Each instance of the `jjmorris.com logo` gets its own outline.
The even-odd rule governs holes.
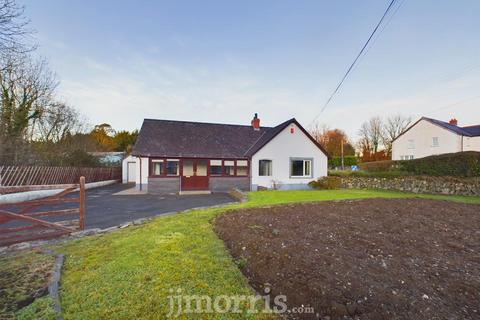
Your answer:
[[[168,297],[169,308],[168,317],[173,318],[188,314],[200,314],[215,313],[219,314],[236,313],[270,313],[283,314],[287,313],[306,314],[314,314],[314,308],[307,306],[299,306],[288,309],[287,302],[287,297],[284,295],[270,296],[270,288],[266,287],[264,291],[266,295],[221,295],[213,297],[208,295],[191,295],[185,294],[181,288],[176,290],[172,289],[169,290],[170,294]]]

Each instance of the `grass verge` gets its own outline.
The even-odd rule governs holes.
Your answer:
[[[7,257],[0,258],[0,319],[15,318],[15,314],[21,311],[25,307],[31,305],[35,299],[45,296],[48,291],[48,284],[53,267],[55,258],[52,254],[46,254],[38,251]],[[43,313],[48,313],[49,309],[47,305],[42,305],[41,309]],[[31,317],[37,319],[43,319],[40,312],[36,317]],[[31,307],[28,313],[32,314],[35,310]]]
[[[89,237],[54,248],[56,251],[66,253],[61,285],[61,301],[65,319],[88,319],[93,318],[126,319],[132,318],[145,319],[165,319],[169,311],[168,297],[172,295],[172,290],[181,289],[183,293],[190,295],[207,295],[213,297],[224,295],[249,295],[254,293],[226,250],[223,243],[214,233],[211,222],[216,216],[226,211],[227,207],[188,211],[177,215],[160,217],[145,225],[132,227],[112,233]],[[375,198],[408,198],[417,197],[480,204],[480,197],[470,197],[419,195],[389,191],[357,190],[345,190],[306,191],[266,191],[249,193],[247,202],[228,206],[233,209],[299,202]],[[202,314],[200,319],[235,319],[266,318],[263,314]],[[185,315],[184,319],[190,319],[192,315]]]

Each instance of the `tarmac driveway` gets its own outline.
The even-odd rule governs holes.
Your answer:
[[[206,195],[157,195],[145,194],[123,195],[113,195],[116,193],[133,187],[132,185],[118,184],[108,186],[86,190],[86,210],[85,219],[86,229],[91,228],[106,228],[120,225],[127,222],[141,218],[152,217],[163,213],[167,213],[185,210],[197,207],[212,206],[236,201],[227,194],[221,193]]]

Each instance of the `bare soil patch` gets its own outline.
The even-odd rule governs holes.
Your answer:
[[[48,286],[56,257],[51,253],[46,253],[38,248],[28,252],[23,252],[9,256],[0,257],[0,319],[6,319],[15,318],[14,313],[30,304],[36,299],[48,294]]]
[[[221,215],[215,222],[215,229],[252,285],[259,293],[263,293],[265,286],[271,287],[272,296],[285,294],[289,308],[305,305],[314,307],[316,314],[291,314],[290,318],[311,319],[322,318],[401,319],[480,319],[480,205],[463,204],[444,201],[416,199],[370,199],[361,200],[299,204],[240,210]]]

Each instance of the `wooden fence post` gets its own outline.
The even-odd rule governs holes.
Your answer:
[[[80,213],[79,222],[79,226],[80,230],[84,230],[85,226],[85,222],[84,218],[85,212],[85,177],[81,175],[80,179],[79,204],[79,215]]]

